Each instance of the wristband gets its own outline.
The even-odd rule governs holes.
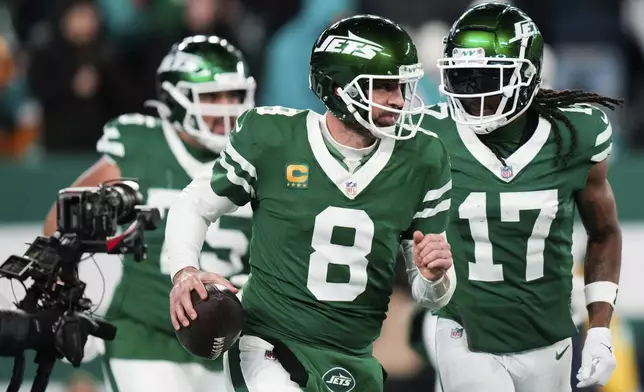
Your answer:
[[[592,303],[599,302],[605,302],[610,304],[614,308],[617,299],[618,289],[618,285],[615,283],[607,281],[597,281],[589,284],[585,286],[584,290],[586,302],[586,306]]]

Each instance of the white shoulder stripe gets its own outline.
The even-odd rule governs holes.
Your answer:
[[[452,187],[452,180],[451,180],[442,187],[438,189],[434,189],[427,192],[422,202],[426,202],[440,199],[445,192],[449,191]]]
[[[419,126],[419,130],[423,133],[429,136],[436,138],[438,138],[438,136],[437,134],[433,132],[420,127]]]
[[[607,127],[604,131],[597,135],[595,143],[595,146],[598,146],[602,144],[608,140],[612,134],[612,127],[609,123]]]
[[[449,210],[451,203],[451,199],[447,199],[440,202],[439,204],[432,208],[427,208],[419,212],[414,215],[413,219],[426,218],[432,217],[436,215],[441,212]]]
[[[96,145],[96,150],[101,153],[110,154],[122,158],[125,156],[125,149],[124,145],[120,139],[120,132],[117,127],[111,126],[106,126],[103,133],[102,137],[98,141]]]
[[[612,148],[612,142],[606,149],[599,153],[592,156],[590,159],[593,162],[600,162],[604,160],[610,155]]]
[[[257,179],[256,168],[249,162],[238,152],[237,152],[229,141],[222,153],[226,152],[230,159],[239,165],[241,169],[248,173],[253,178]]]
[[[250,185],[244,178],[240,177],[236,174],[233,166],[226,162],[226,157],[230,157],[228,156],[225,151],[222,151],[220,157],[219,162],[226,171],[226,176],[231,183],[240,186],[249,194],[254,198],[254,189]]]

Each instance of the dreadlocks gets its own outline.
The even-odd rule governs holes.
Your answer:
[[[551,124],[554,131],[557,159],[554,164],[566,166],[569,162],[576,147],[577,141],[577,131],[574,126],[568,118],[560,109],[560,108],[576,104],[586,103],[590,104],[595,103],[612,110],[623,105],[624,100],[605,97],[595,93],[591,93],[580,90],[570,90],[558,91],[547,89],[540,89],[537,93],[530,108],[543,117]],[[571,135],[571,144],[566,154],[562,156],[562,142],[561,131],[556,120],[563,122],[570,131]]]

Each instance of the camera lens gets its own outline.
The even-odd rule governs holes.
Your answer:
[[[117,222],[119,225],[128,223],[135,219],[136,212],[134,207],[143,204],[143,197],[138,189],[138,184],[130,181],[125,181],[113,184],[109,187],[114,191],[110,193],[116,196],[118,202],[116,207],[117,213]]]

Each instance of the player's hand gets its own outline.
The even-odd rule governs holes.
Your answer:
[[[436,234],[431,234],[423,235],[419,230],[413,233],[414,249],[414,261],[423,277],[431,281],[435,281],[441,278],[452,265],[452,256],[450,246],[442,235]]]
[[[610,329],[603,327],[593,327],[588,330],[582,353],[582,363],[580,368],[576,377],[579,381],[576,387],[581,388],[593,385],[599,385],[603,386],[607,384],[617,365],[615,356],[614,356]]]
[[[208,295],[204,285],[211,283],[223,285],[235,294],[238,290],[230,282],[218,274],[214,273],[200,271],[192,267],[188,267],[177,273],[174,278],[174,285],[170,294],[170,316],[175,330],[179,330],[182,324],[185,328],[191,323],[186,315],[193,320],[197,319],[197,314],[192,305],[190,292],[195,289],[202,299],[206,299]]]

